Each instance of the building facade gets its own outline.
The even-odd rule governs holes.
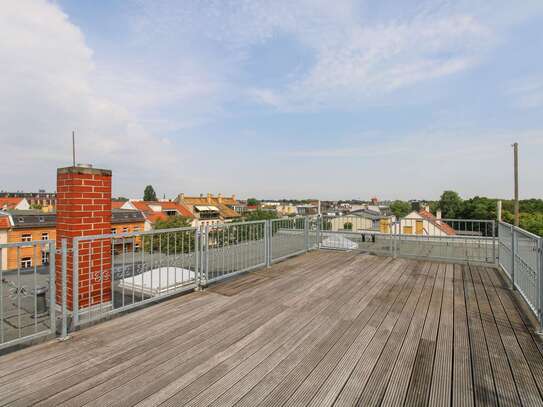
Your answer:
[[[243,216],[235,210],[240,205],[234,194],[228,197],[221,194],[214,196],[209,193],[205,196],[202,193],[199,197],[189,196],[182,193],[176,198],[175,202],[186,207],[192,214],[198,226],[205,225],[217,225],[234,221]]]

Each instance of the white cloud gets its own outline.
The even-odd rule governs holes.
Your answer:
[[[22,1],[4,3],[0,15],[0,89],[3,99],[0,109],[0,143],[2,147],[2,189],[21,189],[54,188],[56,167],[71,164],[71,131],[75,128],[77,135],[78,161],[111,168],[120,176],[114,178],[114,184],[121,187],[120,192],[139,190],[146,178],[166,176],[175,181],[177,177],[170,171],[177,163],[176,156],[168,144],[146,131],[127,108],[98,92],[95,79],[96,71],[93,55],[80,31],[57,6],[47,1]]]
[[[475,18],[465,15],[454,15],[438,18],[434,16],[418,18],[412,21],[400,22],[395,21],[384,24],[366,26],[361,23],[350,26],[339,35],[335,33],[335,39],[322,42],[318,41],[313,42],[316,61],[307,74],[273,96],[267,98],[274,101],[281,97],[289,104],[296,106],[326,105],[348,101],[365,101],[373,97],[379,97],[419,82],[426,81],[463,71],[477,64],[481,59],[480,55],[493,41],[492,31]]]

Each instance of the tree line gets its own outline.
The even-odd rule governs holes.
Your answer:
[[[439,200],[428,202],[431,212],[436,214],[437,210],[441,210],[443,218],[450,219],[469,219],[492,220],[497,218],[497,203],[498,199],[485,197],[476,196],[468,199],[462,199],[460,195],[454,191],[444,191]],[[527,199],[519,201],[520,217],[520,227],[532,233],[543,236],[543,199]],[[392,203],[390,207],[393,214],[398,217],[404,217],[414,209],[409,202],[397,200]],[[502,200],[502,221],[513,224],[514,219],[514,200]]]

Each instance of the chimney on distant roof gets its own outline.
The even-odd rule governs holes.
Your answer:
[[[442,217],[442,212],[439,208],[436,213],[436,217],[437,219],[441,219]]]
[[[232,200],[235,201],[236,201],[236,195],[234,194],[232,194]]]
[[[211,202],[211,195],[212,197],[211,193],[208,192],[207,195],[207,203],[210,204],[211,204],[212,200]]]
[[[185,197],[185,194],[183,193],[180,194],[180,199],[184,201]]]
[[[222,203],[222,194],[219,192],[217,196],[218,202],[218,203]]]

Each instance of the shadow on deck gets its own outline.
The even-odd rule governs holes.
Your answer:
[[[523,312],[495,268],[380,257],[352,253],[319,251],[309,253],[252,273],[211,286],[207,291],[188,294],[74,333],[68,342],[53,341],[0,357],[0,405],[138,405],[295,406],[446,405],[543,405],[543,359],[542,348]]]

